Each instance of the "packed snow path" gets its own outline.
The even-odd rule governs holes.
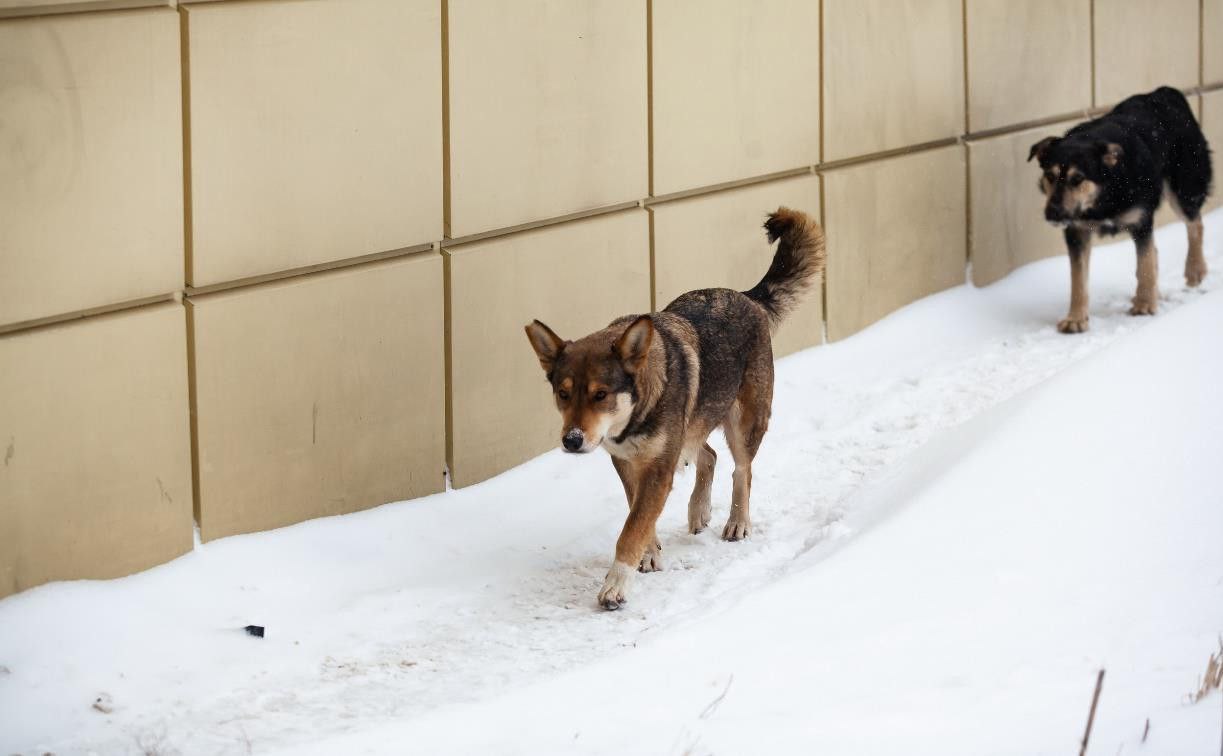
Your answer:
[[[1069,287],[1066,260],[1053,259],[1024,268],[994,287],[960,287],[910,306],[854,338],[783,359],[778,367],[773,421],[754,468],[752,539],[731,545],[718,539],[730,496],[731,457],[718,435],[713,527],[696,537],[686,534],[686,502],[695,474],[681,473],[659,528],[666,570],[638,577],[625,610],[605,613],[594,602],[626,510],[620,484],[603,452],[576,459],[554,451],[482,485],[365,512],[206,544],[178,561],[123,580],[50,585],[0,602],[0,683],[0,753],[242,753],[314,747],[320,753],[375,749],[428,752],[496,744],[512,752],[521,737],[504,714],[534,696],[555,705],[557,691],[609,665],[631,665],[637,654],[710,634],[706,626],[742,624],[744,603],[760,591],[776,596],[787,576],[841,573],[847,587],[855,583],[849,563],[902,576],[910,564],[856,537],[901,505],[918,539],[946,524],[961,530],[967,555],[978,533],[1011,526],[1023,512],[994,510],[988,481],[979,481],[980,516],[947,522],[920,519],[914,464],[931,480],[949,475],[959,458],[927,451],[955,445],[963,424],[1112,344],[1119,347],[1184,306],[1220,316],[1223,281],[1223,214],[1206,222],[1211,274],[1200,291],[1183,288],[1184,230],[1179,224],[1160,230],[1162,312],[1155,319],[1126,316],[1134,284],[1132,244],[1098,247],[1092,256],[1091,332],[1077,336],[1058,335],[1053,326],[1065,312]],[[880,709],[877,722],[856,720],[846,728],[891,728],[913,752],[970,753],[977,740],[948,689],[973,698],[978,679],[933,678],[922,722]],[[647,741],[635,721],[609,707],[602,719],[625,740],[585,742],[573,722],[593,718],[590,710],[567,714],[560,706],[554,722],[567,740],[539,739],[553,749],[627,752],[696,753],[712,747],[691,724],[675,722],[666,738]],[[788,603],[796,617],[837,616],[836,591],[793,591]],[[667,695],[674,682],[645,672],[619,694],[638,710]],[[787,618],[765,605],[769,624],[744,634],[741,644],[759,650]],[[1018,689],[992,702],[1024,711],[1040,693],[1012,677],[1005,684]],[[820,734],[795,732],[793,741],[757,736],[766,750],[809,750]],[[479,731],[484,717],[505,729],[477,741],[471,732],[439,736],[451,718]],[[786,689],[789,662],[758,654],[789,700],[810,691]],[[1090,492],[1093,476],[1117,474],[1084,446],[1083,486]],[[1223,631],[1223,599],[1215,607],[1178,607]],[[962,588],[964,604],[999,601],[967,578]],[[1196,577],[1214,581],[1223,598],[1222,554]],[[1083,678],[1082,697],[1066,715],[1077,722],[1084,717],[1092,680]],[[822,648],[812,647],[792,664],[823,668]],[[1199,469],[1219,466],[1196,450],[1177,447]],[[1087,430],[1053,424],[1042,430],[1058,440]],[[714,733],[711,742],[739,752],[750,743]],[[774,726],[759,714],[742,725],[768,734]],[[1032,753],[1000,736],[993,752]],[[267,626],[262,641],[240,631],[247,623]],[[1217,500],[1223,509],[1223,470],[1213,470]],[[1124,397],[1111,394],[1120,417],[1134,411]],[[111,702],[109,714],[90,708],[103,692]],[[904,468],[909,486],[898,490],[888,482]],[[1166,608],[1135,606],[1135,621]],[[733,686],[718,676],[691,684]],[[925,632],[937,638],[948,630],[933,623]],[[1032,565],[1014,564],[1016,582]],[[941,592],[959,591],[953,574]],[[1204,351],[1220,352],[1220,334]],[[876,736],[879,752],[897,752]],[[1067,752],[1060,737],[1048,752]],[[1190,361],[1183,371],[1208,369]],[[1182,390],[1171,380],[1160,391]],[[1017,607],[1038,614],[1048,607]]]

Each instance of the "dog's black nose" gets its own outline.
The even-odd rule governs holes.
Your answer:
[[[1047,221],[1054,222],[1066,219],[1065,215],[1061,209],[1055,206],[1050,205],[1045,207],[1045,217]]]
[[[569,452],[576,452],[580,450],[584,444],[584,436],[581,431],[576,429],[567,433],[562,440],[562,444],[565,450]]]

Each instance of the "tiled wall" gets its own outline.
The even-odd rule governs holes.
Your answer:
[[[194,524],[204,541],[423,495],[482,481],[555,445],[557,427],[546,386],[520,328],[537,316],[566,336],[579,336],[622,314],[659,308],[690,287],[753,285],[771,257],[759,226],[766,211],[785,203],[821,217],[830,239],[827,282],[775,336],[777,355],[850,336],[905,304],[965,281],[988,285],[1026,262],[1062,252],[1058,234],[1042,223],[1028,145],[1128,95],[1166,82],[1187,90],[1214,145],[1223,145],[1223,0],[1067,0],[219,0],[0,0],[0,597],[49,580],[124,575],[189,551]]]
[[[441,76],[440,9],[436,0],[311,0],[307,2],[210,2],[182,5],[179,11],[184,39],[190,211],[187,285],[203,286],[426,243],[438,239],[442,233]]]

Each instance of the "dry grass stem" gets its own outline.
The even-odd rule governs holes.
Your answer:
[[[720,695],[711,702],[702,712],[699,716],[700,719],[706,719],[714,713],[720,704],[725,698],[728,693],[734,678],[732,673],[728,680],[725,688]]]
[[[1200,680],[1196,691],[1192,695],[1192,699],[1195,703],[1207,697],[1212,691],[1223,689],[1223,638],[1220,638],[1218,652],[1209,657],[1205,673]]]
[[[1101,669],[1098,674],[1088,719],[1081,746],[1080,756],[1085,756],[1097,707],[1105,673],[1105,669]]]

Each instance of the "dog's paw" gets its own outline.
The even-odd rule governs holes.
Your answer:
[[[603,586],[598,595],[598,604],[608,610],[618,610],[627,600],[628,589],[634,574],[633,568],[618,561],[614,561],[605,579]]]
[[[722,536],[723,540],[730,541],[738,541],[746,539],[750,536],[751,528],[750,518],[746,517],[736,517],[732,515],[725,525]]]
[[[1135,297],[1128,313],[1132,316],[1142,316],[1155,315],[1158,307],[1156,299],[1152,299]]]
[[[711,502],[707,499],[702,502],[693,502],[689,504],[688,519],[688,531],[692,534],[699,534],[708,526],[711,520],[712,511]]]
[[[652,545],[647,547],[643,555],[637,571],[645,573],[663,570],[662,557],[662,547],[657,541]]]
[[[1081,318],[1070,316],[1059,321],[1057,325],[1057,329],[1060,333],[1067,334],[1081,333],[1086,332],[1089,328],[1089,319],[1086,315]]]
[[[1195,288],[1201,284],[1205,278],[1207,273],[1207,269],[1204,259],[1199,264],[1195,264],[1191,261],[1186,263],[1185,274],[1186,285],[1191,288]]]

